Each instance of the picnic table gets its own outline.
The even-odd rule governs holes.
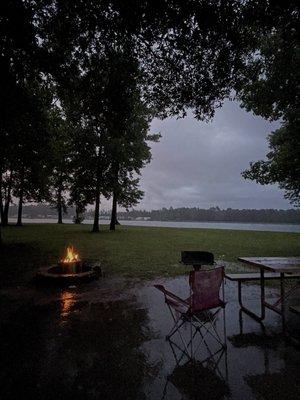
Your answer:
[[[283,331],[285,331],[285,320],[286,316],[285,309],[286,298],[295,290],[297,283],[288,291],[285,290],[285,279],[294,278],[300,278],[300,257],[239,257],[238,260],[260,270],[260,301],[261,305],[260,316],[243,305],[242,307],[243,311],[253,318],[259,321],[263,321],[265,318],[265,309],[267,308],[281,315]],[[265,272],[270,273],[277,273],[280,280],[280,297],[273,305],[265,300]]]

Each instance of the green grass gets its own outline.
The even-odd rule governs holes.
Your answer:
[[[187,269],[178,264],[181,250],[207,250],[214,253],[216,259],[222,259],[228,261],[236,261],[237,256],[300,256],[300,234],[294,233],[199,229],[188,229],[145,227],[118,227],[116,232],[109,232],[107,226],[102,226],[99,234],[90,233],[91,227],[86,225],[29,224],[20,228],[13,226],[3,229],[3,236],[5,244],[0,255],[0,274],[2,285],[6,282],[17,282],[28,279],[39,267],[56,262],[62,254],[64,247],[69,244],[73,244],[79,251],[82,257],[93,258],[99,258],[107,275],[117,274],[125,276],[141,278],[152,278],[156,276],[173,276],[184,273]]]

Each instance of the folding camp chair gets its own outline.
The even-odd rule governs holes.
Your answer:
[[[193,353],[193,340],[197,331],[201,336],[203,341],[207,335],[215,339],[222,347],[226,347],[225,305],[224,280],[224,267],[219,267],[214,269],[208,270],[191,271],[189,275],[190,296],[186,300],[182,299],[173,293],[167,290],[161,285],[153,285],[164,294],[166,303],[169,309],[173,319],[174,325],[166,337],[168,341],[177,331],[188,354],[189,352],[188,348],[191,347],[191,358]],[[215,323],[220,310],[223,310],[223,327],[224,340],[222,340],[216,328]],[[188,321],[190,324],[190,339],[188,343],[180,332],[180,328]],[[220,299],[219,294],[222,285],[222,300]]]

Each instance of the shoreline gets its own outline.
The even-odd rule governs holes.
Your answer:
[[[300,224],[284,223],[273,223],[247,222],[233,222],[211,221],[207,222],[175,221],[127,220],[120,220],[120,224],[123,226],[130,226],[172,228],[210,229],[231,230],[254,231],[277,232],[283,232],[300,233]],[[33,219],[23,218],[23,224],[57,224],[57,219]],[[84,220],[82,225],[93,225],[93,220]],[[73,221],[70,219],[66,219],[62,222],[67,225],[73,225]],[[100,220],[99,225],[109,225],[109,220]],[[17,220],[10,218],[8,223],[14,224]]]

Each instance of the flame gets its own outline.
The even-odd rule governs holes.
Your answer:
[[[68,246],[66,250],[66,256],[60,260],[64,263],[69,263],[79,261],[79,254],[78,254],[73,246]]]

